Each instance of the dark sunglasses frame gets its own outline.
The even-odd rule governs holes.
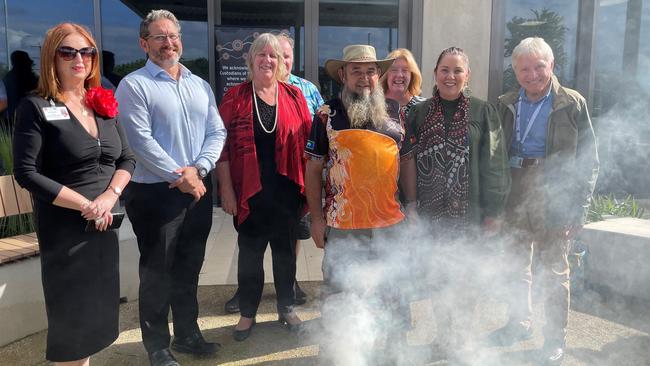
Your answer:
[[[96,48],[92,47],[85,47],[80,49],[76,49],[72,47],[64,46],[59,46],[56,51],[58,56],[64,60],[69,61],[74,59],[78,53],[81,55],[82,59],[93,59],[97,54]]]

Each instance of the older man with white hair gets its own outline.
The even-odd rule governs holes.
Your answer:
[[[512,65],[521,88],[499,97],[499,111],[508,144],[512,179],[512,186],[506,209],[506,228],[510,248],[512,276],[509,321],[506,326],[493,332],[491,337],[494,342],[503,345],[530,338],[532,334],[532,316],[531,285],[533,281],[545,290],[544,303],[546,318],[544,331],[545,343],[539,354],[540,361],[545,364],[560,364],[564,358],[570,294],[569,285],[568,245],[578,231],[582,228],[597,177],[599,166],[595,136],[585,100],[577,91],[562,86],[553,74],[554,58],[551,48],[542,38],[531,37],[523,40],[513,50]],[[537,258],[534,278],[531,269],[533,256]]]

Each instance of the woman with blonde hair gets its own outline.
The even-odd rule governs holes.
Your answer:
[[[301,322],[293,309],[296,261],[295,256],[296,231],[304,203],[304,167],[303,152],[311,126],[311,115],[300,89],[281,81],[286,75],[280,44],[276,36],[265,33],[258,36],[251,46],[247,60],[250,80],[229,89],[222,100],[219,110],[228,132],[226,143],[217,167],[223,210],[233,216],[238,235],[239,256],[238,261],[239,304],[241,316],[233,335],[235,340],[242,341],[249,337],[261,298],[264,282],[263,259],[266,248],[269,242],[272,250],[274,282],[277,296],[278,320],[292,330],[297,330]]]
[[[420,70],[412,54],[408,49],[399,48],[392,51],[386,58],[395,60],[387,72],[383,74],[380,82],[384,91],[386,99],[392,99],[399,103],[400,109],[399,114],[401,124],[404,126],[409,113],[412,107],[419,103],[423,102],[426,98],[420,97],[422,78]]]
[[[110,345],[118,337],[119,294],[119,267],[118,234],[114,228],[112,210],[136,165],[121,126],[116,123],[117,104],[110,91],[100,88],[99,63],[95,41],[84,27],[71,23],[62,23],[47,31],[41,50],[40,80],[36,94],[24,98],[17,108],[14,141],[14,172],[17,182],[32,193],[41,257],[42,278],[48,322],[46,359],[62,365],[89,365],[89,356]]]

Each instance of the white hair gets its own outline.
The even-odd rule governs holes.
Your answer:
[[[534,55],[539,56],[543,58],[550,63],[554,61],[554,57],[552,49],[544,39],[539,37],[529,37],[522,40],[514,49],[512,53],[512,62],[513,68],[516,68],[517,60],[520,56],[525,55]]]

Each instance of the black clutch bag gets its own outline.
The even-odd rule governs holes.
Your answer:
[[[106,230],[118,229],[121,225],[125,215],[124,213],[117,212],[119,213],[112,213],[113,220],[111,224],[111,225],[108,226]],[[98,231],[96,228],[94,220],[89,220],[86,225],[85,228],[85,232],[93,232]]]

